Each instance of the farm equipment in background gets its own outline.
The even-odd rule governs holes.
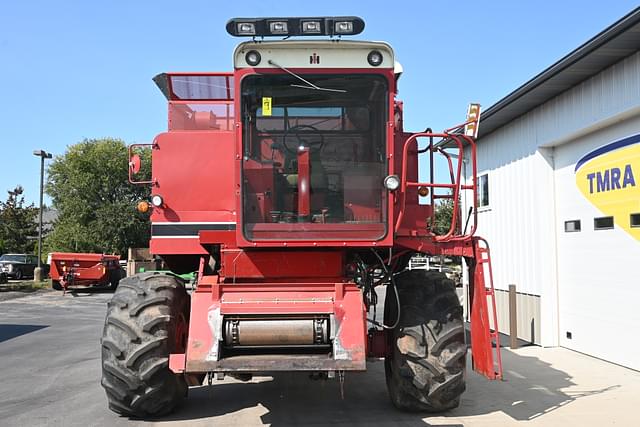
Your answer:
[[[174,410],[191,386],[227,375],[248,378],[257,373],[302,372],[339,379],[341,386],[348,373],[366,371],[367,361],[384,358],[387,387],[392,403],[401,410],[440,412],[458,406],[465,387],[466,346],[462,310],[453,282],[440,272],[405,269],[413,253],[464,257],[468,270],[473,369],[493,380],[502,376],[488,244],[474,235],[477,223],[476,142],[480,106],[470,105],[465,123],[442,132],[407,133],[403,128],[403,104],[396,97],[401,68],[396,65],[392,48],[383,42],[349,41],[340,37],[361,33],[365,23],[354,17],[235,19],[226,24],[229,34],[251,38],[235,48],[233,73],[162,73],[153,79],[168,100],[168,129],[151,143],[130,145],[130,182],[151,187],[151,201],[140,201],[138,211],[151,213],[151,254],[161,257],[168,272],[147,272],[124,279],[109,303],[102,338],[102,382],[112,411],[134,417],[156,417]],[[449,230],[436,232],[436,204],[444,200],[453,205]],[[140,149],[151,149],[151,177],[136,179],[141,169]],[[463,193],[473,208],[464,227],[459,212]],[[178,275],[193,272],[198,276],[191,292]],[[375,313],[379,290],[386,289],[384,313]],[[436,165],[445,165],[446,182],[436,182]],[[463,162],[470,168],[468,181],[462,178]],[[267,35],[286,39],[275,41],[257,40]],[[295,36],[330,36],[306,41]]]
[[[70,289],[86,288],[100,286],[105,286],[110,289],[115,290],[124,272],[119,263],[120,259],[120,255],[109,255],[90,253],[66,253],[54,252],[49,255],[50,261],[50,274],[53,289],[66,291]]]

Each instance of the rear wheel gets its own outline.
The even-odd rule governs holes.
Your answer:
[[[183,376],[174,374],[169,370],[168,359],[170,353],[183,353],[186,343],[189,307],[189,298],[181,282],[175,276],[154,272],[149,272],[130,277],[122,280],[109,304],[102,339],[102,385],[105,389],[110,409],[119,414],[143,418],[161,416],[173,411],[187,393],[187,385]]]
[[[61,281],[56,280],[52,280],[52,288],[55,290],[59,291],[63,290],[63,288],[60,282]]]
[[[385,360],[385,369],[388,392],[393,403],[398,409],[414,411],[440,412],[459,406],[461,394],[465,391],[465,370],[466,348],[461,306],[453,282],[441,273],[422,270],[414,270],[401,273],[395,280],[399,296],[401,317],[398,326],[390,331],[391,353]],[[385,324],[392,325],[397,320],[397,306],[395,293],[392,286],[388,286],[385,304]]]
[[[118,269],[114,269],[110,270],[109,277],[109,282],[108,289],[110,290],[114,290],[117,288],[120,281],[123,276],[122,271],[119,267]]]

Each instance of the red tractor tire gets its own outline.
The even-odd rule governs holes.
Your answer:
[[[119,414],[141,418],[156,417],[170,413],[179,405],[187,393],[188,387],[183,376],[175,374],[169,370],[168,362],[169,354],[184,352],[188,328],[189,298],[181,281],[174,276],[156,272],[149,272],[133,276],[122,280],[109,304],[102,337],[102,385],[105,389],[110,409]]]
[[[391,354],[385,360],[385,371],[388,391],[393,404],[399,409],[409,411],[440,412],[455,408],[459,405],[461,395],[465,389],[465,368],[467,351],[461,305],[453,283],[442,273],[423,270],[413,270],[400,273],[395,279],[400,302],[400,320],[397,326],[389,332],[392,345]],[[385,323],[392,326],[397,318],[397,304],[393,285],[388,285],[385,303]]]
[[[52,289],[59,291],[62,291],[63,289],[63,287],[59,280],[52,280]]]

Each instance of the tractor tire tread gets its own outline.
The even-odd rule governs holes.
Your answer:
[[[105,390],[110,409],[122,415],[139,418],[159,417],[173,411],[180,403],[186,394],[187,386],[184,376],[175,374],[169,370],[169,354],[173,352],[184,352],[184,341],[176,339],[177,318],[187,322],[189,298],[184,288],[175,277],[164,274],[145,273],[140,275],[122,279],[108,307],[104,326],[102,342],[102,384]],[[174,282],[177,286],[165,286]]]
[[[156,317],[145,323],[144,324],[142,328],[144,332],[149,332],[156,326],[163,323],[170,323],[173,319],[173,317],[169,315],[161,315]]]
[[[157,371],[163,368],[168,368],[168,359],[160,359],[155,361],[148,366],[140,372],[140,378],[146,382],[150,380]]]
[[[159,297],[155,297],[141,302],[135,306],[131,308],[129,312],[130,316],[136,316],[144,309],[151,306],[160,304],[164,304],[168,302],[168,298],[165,296],[161,296]]]
[[[119,359],[122,358],[123,352],[121,348],[113,341],[112,340],[107,338],[103,338],[101,342],[102,346],[104,347],[113,353],[115,357]]]
[[[145,296],[146,292],[142,289],[134,285],[129,283],[130,281],[127,279],[131,279],[129,278],[128,278],[120,282],[119,287],[120,288],[133,290],[137,295],[141,296]]]
[[[128,368],[132,368],[140,358],[146,355],[158,347],[167,340],[167,337],[160,337],[150,341],[149,341],[141,345],[131,353],[126,359],[125,364]]]
[[[139,388],[141,383],[135,376],[128,372],[123,370],[119,370],[113,363],[105,362],[103,365],[103,369],[114,377],[125,383],[129,388],[129,390],[135,390]]]
[[[409,411],[440,412],[458,407],[461,395],[465,389],[464,376],[467,349],[461,308],[453,282],[441,273],[421,270],[413,270],[398,275],[396,281],[400,303],[400,323],[394,330],[389,332],[394,351],[385,360],[387,384],[392,403],[399,409]],[[385,322],[390,323],[397,317],[395,310],[395,294],[388,289],[389,309],[385,301]]]
[[[134,342],[139,339],[138,334],[126,323],[119,319],[115,317],[108,317],[107,322],[112,325],[119,328],[125,332],[130,337],[132,342]]]

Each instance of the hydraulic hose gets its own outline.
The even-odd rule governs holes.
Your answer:
[[[384,322],[380,323],[374,320],[366,319],[371,323],[384,329],[395,329],[398,325],[400,321],[401,314],[400,309],[401,311],[400,305],[399,296],[393,275],[388,269],[382,258],[380,256],[372,247],[371,250],[381,263],[382,267],[387,275],[390,279],[390,284],[393,288],[395,295],[396,302],[397,308],[397,318],[392,326],[385,325]],[[386,305],[386,299],[385,302]]]

